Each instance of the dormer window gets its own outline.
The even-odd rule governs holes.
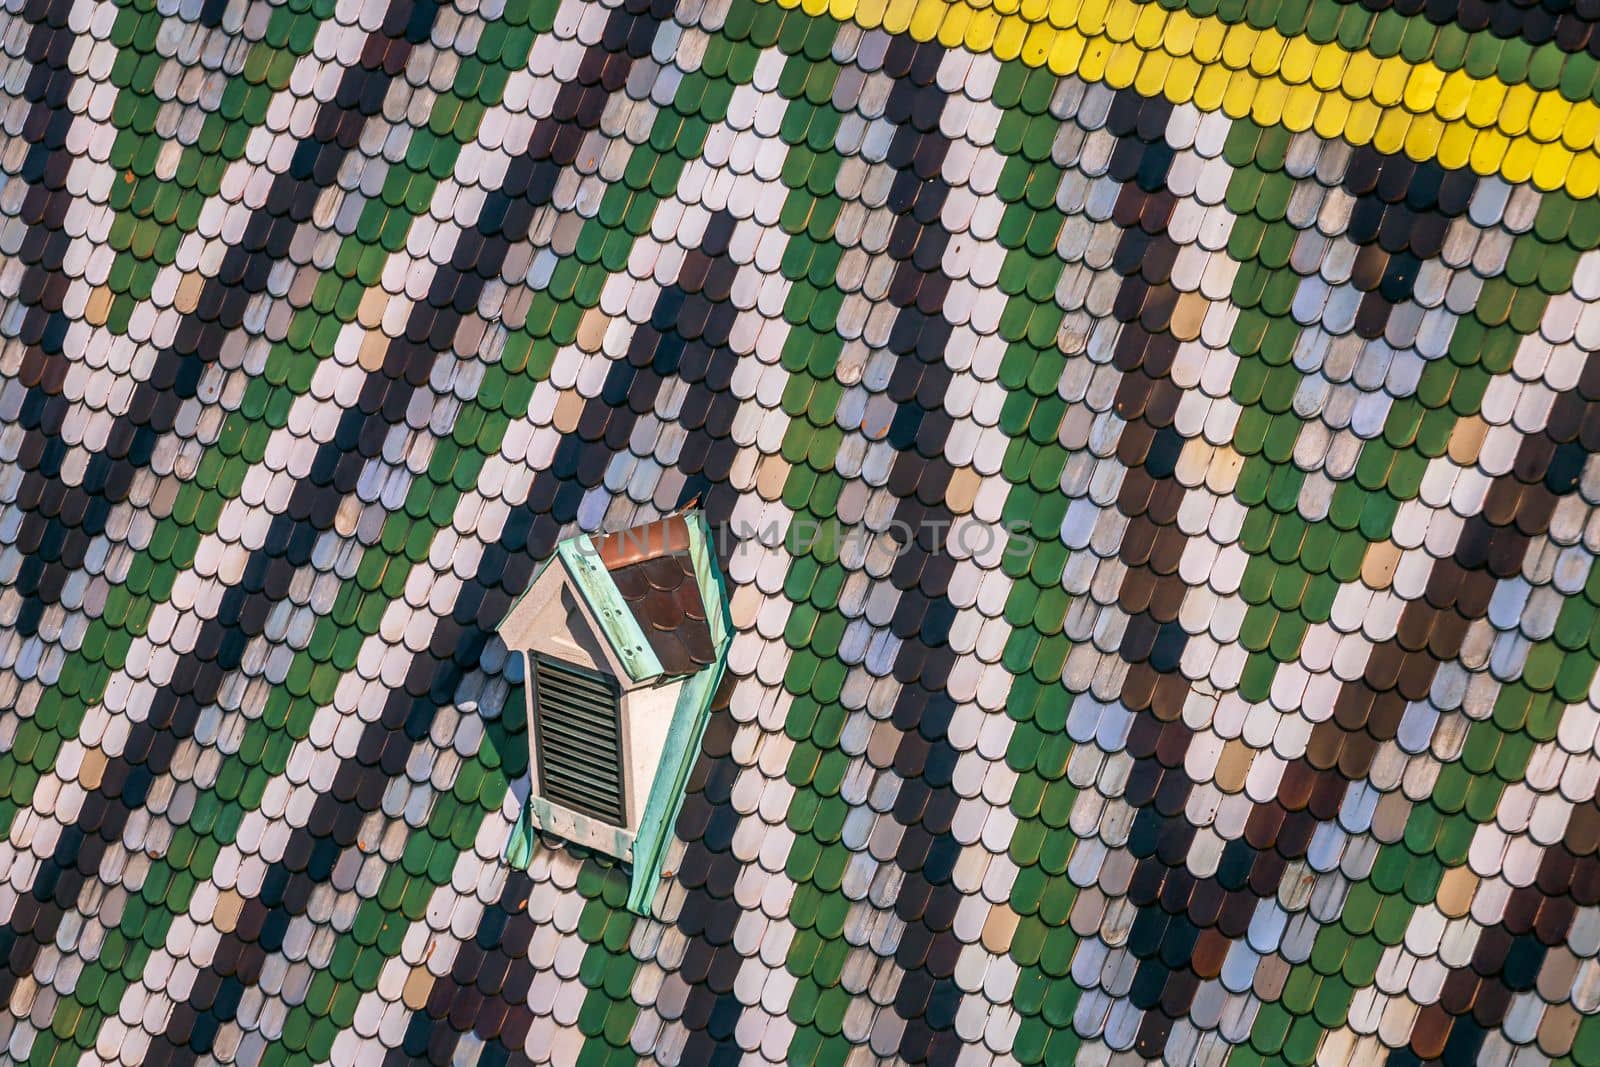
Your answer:
[[[530,751],[528,826],[615,857],[633,866],[629,908],[645,913],[659,881],[659,862],[672,833],[688,773],[697,754],[731,638],[725,596],[704,516],[690,511],[607,535],[578,535],[561,543],[498,628],[509,650],[523,655]]]

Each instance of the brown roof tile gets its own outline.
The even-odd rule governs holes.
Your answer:
[[[596,551],[669,677],[693,673],[715,661],[715,647],[706,618],[706,609],[700,594],[690,553],[687,523],[679,514],[622,531],[591,538]]]

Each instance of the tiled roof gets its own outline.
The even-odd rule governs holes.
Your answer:
[[[13,0],[1,14],[0,253],[0,1042],[14,1061],[438,1063],[1064,1063],[1600,1063],[1600,612],[1600,409],[1600,47],[1590,0],[1456,5],[1378,0],[837,0]],[[717,530],[737,635],[650,919],[628,913],[626,878],[601,859],[546,841],[523,873],[502,861],[528,760],[519,677],[493,629],[561,538],[653,519],[698,498]]]

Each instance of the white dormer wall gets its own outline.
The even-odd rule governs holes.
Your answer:
[[[652,688],[641,688],[623,695],[622,730],[625,751],[626,801],[631,831],[641,824],[656,776],[660,769],[662,755],[685,680],[680,678]]]
[[[545,567],[528,591],[517,603],[498,631],[509,650],[544,654],[607,674],[615,678],[625,692],[633,684],[620,662],[610,655],[602,629],[589,612],[580,593],[558,560]],[[564,588],[581,613],[596,645],[608,654],[601,663],[574,637],[567,614],[561,603],[561,593]]]

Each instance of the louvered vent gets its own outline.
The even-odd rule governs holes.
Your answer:
[[[535,658],[535,729],[541,792],[547,799],[619,827],[626,826],[624,813],[618,689],[614,680],[540,656]]]

